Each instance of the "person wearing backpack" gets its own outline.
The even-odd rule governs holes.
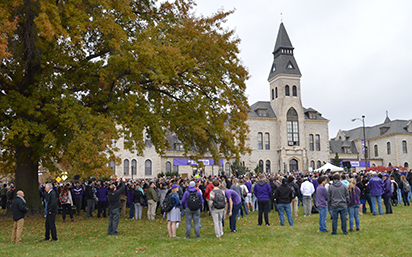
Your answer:
[[[62,213],[63,223],[65,223],[66,215],[67,212],[70,215],[71,221],[72,222],[74,222],[73,214],[72,211],[73,201],[71,193],[68,185],[65,185],[63,189],[59,196],[59,200],[61,204],[62,208]]]
[[[258,203],[259,214],[258,215],[258,225],[262,225],[262,216],[264,213],[265,222],[266,226],[270,226],[268,214],[270,209],[269,202],[270,197],[272,193],[270,185],[267,181],[265,174],[260,174],[259,176],[259,180],[256,184],[254,188],[254,193],[257,199]]]
[[[180,210],[180,205],[181,207],[180,201],[179,194],[177,193],[179,189],[179,185],[175,184],[173,184],[171,188],[171,196],[173,208],[168,212],[167,213],[167,220],[168,222],[167,227],[170,238],[176,238],[176,224],[181,221]]]
[[[298,204],[300,195],[300,191],[299,187],[295,182],[295,177],[291,175],[287,178],[288,180],[288,187],[290,187],[291,188],[293,192],[292,194],[291,209],[293,210],[295,218],[296,217],[298,217]]]
[[[406,179],[406,178],[403,174],[401,177],[401,181],[399,187],[401,190],[402,198],[404,202],[404,206],[410,206],[409,200],[408,199],[408,195],[411,189],[410,185]]]
[[[196,185],[194,181],[191,181],[185,192],[181,201],[180,202],[182,206],[185,211],[186,219],[186,238],[189,239],[191,233],[192,221],[193,221],[196,238],[200,238],[200,211],[203,205],[203,199],[202,195],[199,190],[195,188]]]
[[[224,216],[224,213],[226,205],[226,199],[225,194],[223,190],[219,189],[220,182],[218,180],[214,180],[213,183],[214,188],[213,189],[210,193],[210,200],[208,201],[209,207],[210,212],[213,219],[215,232],[216,237],[220,237],[224,234],[223,231],[222,220]]]

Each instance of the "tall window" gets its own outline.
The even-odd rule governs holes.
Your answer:
[[[270,150],[270,137],[269,133],[265,133],[265,150]]]
[[[315,168],[315,162],[313,160],[310,162],[310,166],[312,169],[313,171]]]
[[[276,86],[275,91],[275,97],[278,98],[278,90]]]
[[[287,84],[285,87],[285,96],[290,96],[290,88]]]
[[[298,119],[298,115],[295,109],[294,108],[290,108],[287,113],[287,131],[288,145],[292,146],[295,145],[299,145],[299,138]]]
[[[402,145],[403,153],[407,153],[407,143],[404,139],[404,141],[402,141]]]
[[[167,161],[169,162],[166,162],[166,171],[167,173],[171,172],[171,162]]]
[[[260,131],[258,134],[258,149],[263,149],[263,135]]]
[[[294,85],[292,88],[292,94],[293,96],[297,96],[297,87]]]
[[[225,165],[225,170],[226,174],[229,174],[230,170],[230,165],[227,161]]]
[[[109,166],[113,171],[115,175],[116,170],[116,166],[114,161],[110,161],[109,164]]]
[[[272,99],[273,101],[275,97],[274,90],[273,88],[271,92],[272,92]]]
[[[374,151],[375,157],[378,157],[378,145],[374,145]]]
[[[132,175],[137,175],[136,170],[137,172],[137,162],[134,158],[131,163],[131,167]]]
[[[124,175],[129,175],[129,161],[130,160],[126,159],[124,161]]]
[[[408,168],[409,166],[408,162],[405,162],[404,165],[404,167]]]
[[[152,175],[152,161],[148,159],[148,160],[145,161],[145,175]]]
[[[314,151],[314,138],[313,134],[310,134],[309,137],[309,145],[310,151]]]
[[[265,171],[264,170],[264,166],[263,168],[264,163],[263,160],[259,160],[259,167],[261,172]]]
[[[391,146],[390,142],[387,142],[387,154],[390,155],[391,153]]]
[[[323,165],[321,165],[321,161],[317,161],[317,168],[319,168]]]
[[[173,167],[173,172],[179,172],[179,166],[175,165]]]
[[[317,133],[315,137],[316,145],[316,151],[320,151],[321,150],[320,147],[320,135],[318,134]]]
[[[266,173],[270,173],[270,167],[271,163],[270,160],[267,160],[266,163]]]

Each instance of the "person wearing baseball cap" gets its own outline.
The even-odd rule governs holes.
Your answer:
[[[167,213],[167,219],[168,223],[167,226],[170,238],[176,238],[176,224],[181,221],[180,208],[181,205],[179,195],[178,196],[179,185],[175,184],[173,184],[171,188],[172,200],[173,209]]]

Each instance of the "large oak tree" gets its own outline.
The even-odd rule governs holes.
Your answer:
[[[158,152],[162,153],[169,147],[166,140],[167,131],[174,132],[183,143],[187,152],[196,149],[196,157],[201,157],[208,152],[216,159],[220,157],[238,157],[247,151],[246,140],[248,129],[246,122],[248,107],[245,91],[245,84],[248,74],[238,57],[239,41],[232,30],[224,28],[223,24],[230,12],[219,11],[209,17],[197,16],[193,13],[194,2],[182,0],[161,3],[150,0],[5,0],[0,3],[0,136],[2,153],[0,162],[3,169],[15,170],[16,186],[25,191],[28,204],[33,212],[40,212],[40,200],[38,192],[38,167],[43,166],[52,169],[58,164],[72,171],[82,170],[89,174],[106,174],[108,160],[115,160],[115,151],[109,147],[111,140],[125,136],[127,148],[140,154],[145,147],[144,140],[146,132]]]

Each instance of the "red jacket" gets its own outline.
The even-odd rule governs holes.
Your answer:
[[[209,183],[206,187],[205,191],[204,196],[205,199],[210,200],[210,193],[214,188],[213,184],[211,183]]]

